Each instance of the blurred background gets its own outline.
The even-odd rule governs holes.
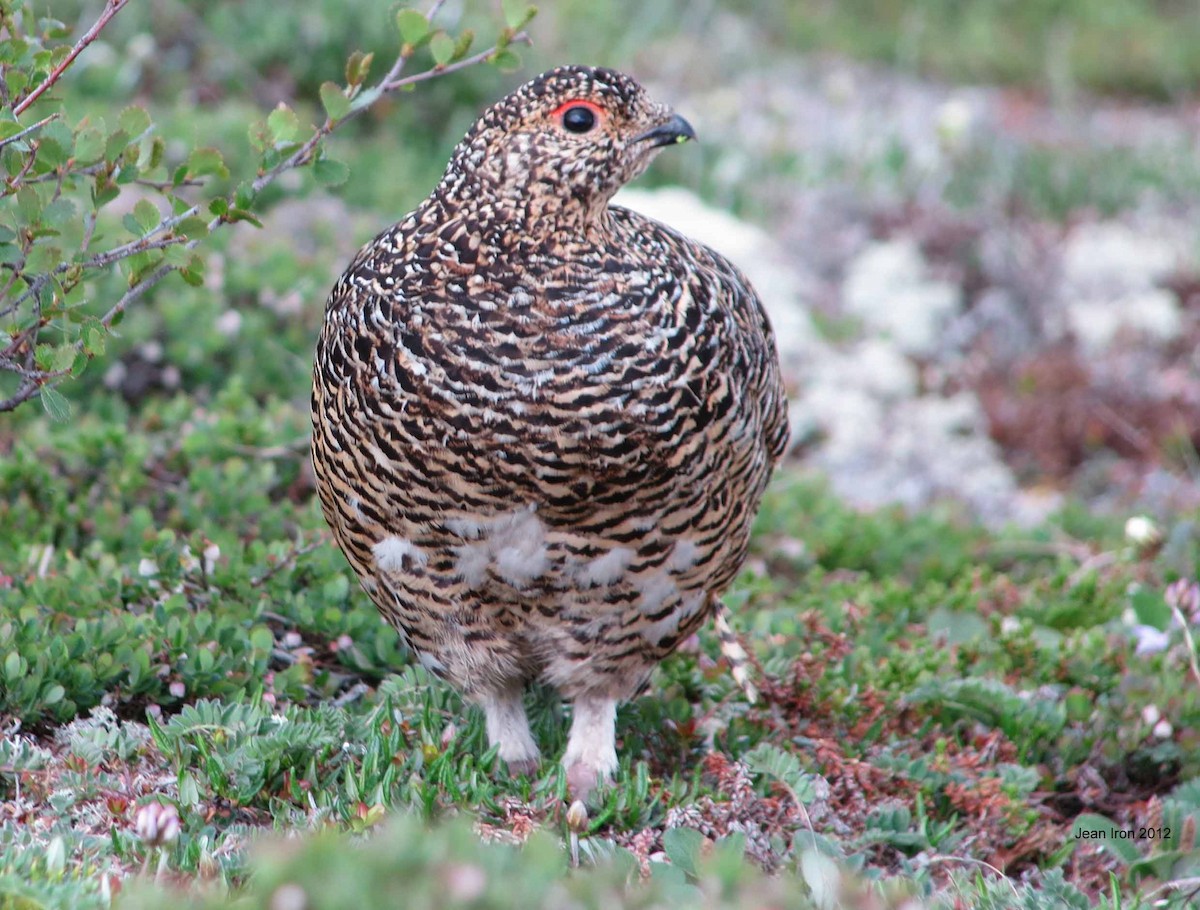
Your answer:
[[[233,378],[247,394],[305,397],[310,350],[328,286],[356,247],[421,200],[437,179],[452,147],[483,106],[539,71],[564,62],[603,64],[629,71],[696,124],[701,142],[662,157],[627,201],[721,246],[751,274],[772,311],[793,394],[794,444],[840,493],[865,506],[896,500],[914,508],[949,499],[989,523],[1033,523],[1061,505],[1063,493],[1097,506],[1168,511],[1195,505],[1200,393],[1197,359],[1199,157],[1200,7],[1170,0],[930,0],[917,2],[684,0],[604,4],[567,0],[542,4],[518,70],[475,67],[384,100],[333,137],[329,149],[351,168],[346,183],[328,190],[296,172],[266,191],[263,230],[245,227],[214,237],[206,285],[190,289],[174,279],[128,318],[105,366],[89,371],[71,395],[120,393],[131,405],[156,390],[214,396]],[[80,59],[64,89],[98,113],[132,101],[148,104],[167,141],[218,147],[236,175],[254,168],[246,130],[280,101],[316,123],[321,82],[339,79],[350,52],[374,51],[380,73],[396,55],[395,4],[358,0],[278,3],[162,1],[129,6]],[[498,5],[451,0],[439,16],[448,29],[475,28],[484,47],[499,20]],[[100,4],[59,2],[55,14],[66,21],[88,21]]]

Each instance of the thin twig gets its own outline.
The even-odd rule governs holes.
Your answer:
[[[123,312],[129,304],[141,296],[173,270],[174,266],[164,263],[150,273],[136,285],[130,288],[126,292],[106,313],[100,321],[105,328],[109,328],[115,318]],[[78,345],[83,345],[81,340]]]
[[[1175,620],[1181,625],[1187,648],[1191,673],[1196,682],[1200,686],[1200,664],[1198,664],[1196,646],[1190,630],[1189,623],[1179,606],[1175,603],[1169,603]]]
[[[343,117],[338,120],[327,119],[317,130],[315,134],[288,157],[258,177],[250,186],[255,196],[283,172],[307,164],[311,159],[319,143],[342,124],[356,117],[369,108],[369,104],[359,108],[353,108]],[[387,94],[413,84],[442,76],[483,62],[496,53],[498,48],[495,44],[486,50],[447,66],[439,66],[403,79],[398,77],[410,57],[400,54],[388,73],[369,91]],[[531,40],[528,34],[522,31],[511,38],[509,44],[530,44]],[[445,0],[435,0],[426,18],[430,20],[437,14]],[[219,217],[210,224],[210,228],[220,221]]]
[[[1008,885],[1015,895],[1019,897],[1019,892],[1015,884],[1005,873],[995,866],[983,860],[971,857],[944,855],[938,855],[930,856],[926,861],[926,865],[943,864],[953,864],[958,863],[975,865],[988,869]]]
[[[465,68],[484,62],[496,53],[497,47],[493,47],[451,64],[430,69],[414,75],[386,83],[381,86],[384,92],[394,91],[403,87],[452,73]],[[525,44],[531,43],[528,33],[520,32],[511,39],[510,44],[520,43]]]
[[[311,444],[311,436],[307,435],[302,438],[289,443],[265,447],[260,447],[244,445],[233,445],[232,450],[235,454],[262,460],[277,460],[293,458],[306,452]]]
[[[42,83],[13,108],[13,116],[19,116],[59,79],[83,50],[94,41],[116,14],[127,4],[129,0],[108,0],[105,9],[95,23],[79,40],[64,59],[56,66]]]
[[[49,123],[59,118],[61,114],[56,112],[29,126],[17,133],[13,135],[0,140],[0,150],[9,144],[19,140]]]
[[[1168,890],[1183,891],[1186,889],[1192,889],[1188,897],[1193,896],[1200,891],[1200,876],[1191,876],[1165,882],[1152,889],[1144,896],[1147,900],[1151,900],[1157,895]]]
[[[272,577],[290,566],[300,557],[314,551],[324,545],[328,543],[328,534],[322,531],[317,533],[316,538],[308,543],[295,547],[261,574],[250,581],[250,585],[255,588],[260,587]]]

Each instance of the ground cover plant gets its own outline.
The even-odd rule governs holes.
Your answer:
[[[1200,621],[1200,533],[1190,512],[1135,520],[1070,503],[1034,530],[987,530],[951,505],[928,513],[858,512],[843,505],[797,459],[779,474],[759,518],[751,560],[727,600],[754,658],[760,701],[748,704],[706,632],[658,670],[649,694],[620,710],[618,782],[584,813],[570,810],[561,773],[549,762],[535,779],[508,779],[487,747],[481,716],[413,662],[358,589],[324,529],[308,468],[307,394],[311,347],[328,283],[358,243],[424,193],[461,128],[508,77],[494,68],[467,69],[374,108],[324,141],[325,173],[299,168],[239,203],[238,181],[255,183],[342,109],[326,82],[352,103],[346,57],[361,50],[381,75],[404,43],[420,44],[413,66],[467,58],[462,29],[523,28],[526,8],[469,12],[432,47],[437,30],[357,2],[311,6],[308,21],[260,4],[168,5],[159,21],[132,5],[110,24],[115,55],[60,82],[29,113],[63,107],[73,128],[87,111],[127,136],[103,143],[126,209],[99,210],[95,236],[120,244],[156,234],[143,201],[172,197],[227,201],[176,243],[118,273],[100,263],[29,322],[18,307],[4,314],[9,339],[38,326],[33,365],[62,395],[16,405],[0,426],[0,908],[407,906],[1186,907],[1198,900],[1200,800],[1200,673],[1193,633]],[[22,175],[18,133],[3,127],[9,191],[0,214],[24,260],[4,259],[11,292],[54,268],[42,249],[80,246],[55,202],[77,192],[79,216],[95,201],[96,173],[70,183],[49,144]],[[567,722],[551,693],[534,693],[530,717],[547,756],[562,750]],[[173,267],[119,323],[103,316],[147,275]],[[553,55],[573,50],[568,3],[544,25]],[[620,53],[629,22],[595,19],[595,38]],[[0,61],[46,76],[64,52],[30,59]],[[45,43],[69,48],[79,35],[43,25]],[[672,28],[663,12],[634,23],[648,36]],[[10,110],[38,79],[8,84]],[[22,182],[46,177],[22,210]],[[186,34],[226,50],[189,51]],[[132,143],[141,121],[140,108],[157,130]]]

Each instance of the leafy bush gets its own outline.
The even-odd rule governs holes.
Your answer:
[[[327,137],[388,94],[437,76],[487,61],[507,67],[517,60],[510,45],[526,39],[521,29],[535,12],[520,2],[505,4],[506,23],[492,47],[468,57],[474,34],[467,29],[454,34],[433,25],[427,15],[407,8],[396,13],[399,53],[383,77],[371,82],[373,54],[356,51],[346,60],[344,83],[322,82],[318,93],[323,111],[315,126],[283,102],[250,129],[254,174],[232,172],[222,151],[206,144],[166,143],[146,109],[135,105],[105,116],[78,112],[53,95],[56,84],[128,2],[109,0],[96,22],[73,46],[64,42],[71,30],[55,19],[37,19],[33,2],[5,3],[0,9],[6,35],[0,42],[0,83],[6,87],[5,105],[0,111],[0,164],[8,175],[0,194],[7,202],[0,218],[0,267],[9,274],[0,293],[0,327],[8,334],[0,353],[0,411],[11,410],[34,396],[58,420],[68,416],[69,404],[57,385],[80,374],[92,359],[104,354],[107,338],[131,306],[172,273],[193,287],[204,282],[205,260],[200,249],[210,234],[237,222],[256,222],[263,192],[284,173],[308,166],[321,184],[339,184],[347,178],[347,166],[327,153]],[[429,69],[402,77],[403,66],[419,51],[429,54]]]

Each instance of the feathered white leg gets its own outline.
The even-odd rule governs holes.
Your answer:
[[[596,696],[580,696],[573,701],[573,718],[566,749],[562,762],[567,772],[568,788],[574,798],[585,801],[597,785],[609,782],[618,765],[615,747],[615,719],[617,703],[615,699]]]
[[[490,744],[499,747],[499,757],[506,762],[510,772],[515,776],[534,773],[538,766],[540,753],[531,733],[524,705],[522,688],[518,687],[502,692],[484,694],[478,698],[485,713],[487,732]]]

